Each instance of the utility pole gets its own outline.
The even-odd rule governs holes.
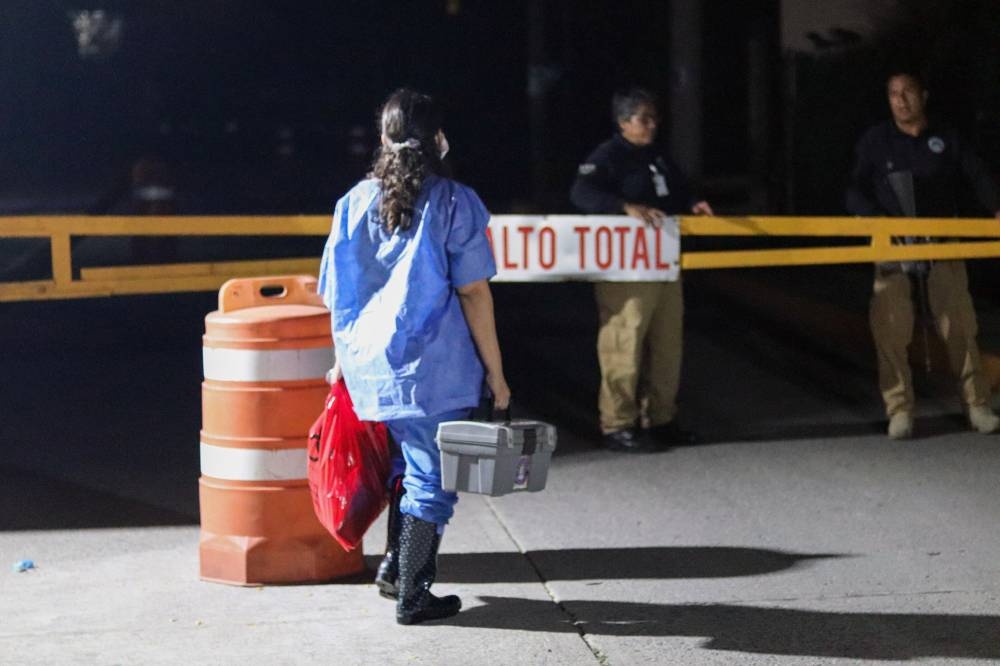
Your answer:
[[[671,152],[694,182],[700,182],[703,170],[702,145],[702,65],[701,56],[702,34],[702,0],[670,0],[670,58],[671,76],[669,133]]]
[[[750,207],[753,212],[762,213],[769,210],[771,182],[768,168],[771,144],[770,129],[771,105],[771,63],[767,40],[768,34],[766,22],[756,18],[751,25],[747,48],[748,74],[747,78],[749,107],[748,111],[749,183]]]
[[[542,76],[546,57],[544,37],[544,0],[526,0],[527,36],[527,66],[526,79],[529,122],[529,148],[532,205],[536,207],[544,205],[544,200],[547,182],[546,152],[544,143],[546,112],[546,86]]]

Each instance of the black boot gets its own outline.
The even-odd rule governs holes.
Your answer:
[[[379,594],[385,598],[395,600],[398,595],[397,582],[398,576],[399,540],[401,524],[400,501],[405,493],[405,489],[402,484],[402,475],[393,480],[389,509],[385,554],[380,564],[374,581],[379,590]]]
[[[404,513],[402,520],[399,545],[399,559],[398,594],[396,617],[398,624],[414,624],[428,620],[444,618],[457,614],[461,607],[461,600],[453,595],[438,598],[429,591],[436,577],[436,560],[440,537],[435,524]]]
[[[652,439],[664,446],[687,445],[695,444],[699,443],[699,438],[695,433],[685,430],[680,427],[675,419],[666,423],[654,426],[648,429],[648,433]]]
[[[655,442],[644,436],[642,432],[635,428],[628,428],[603,434],[603,441],[604,445],[608,450],[620,452],[633,453],[648,453],[660,450],[660,447]]]

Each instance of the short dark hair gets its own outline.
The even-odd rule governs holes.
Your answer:
[[[884,80],[887,86],[892,79],[898,77],[907,77],[913,80],[919,87],[921,91],[926,91],[927,87],[923,76],[916,69],[907,67],[897,67],[895,68],[890,68]]]
[[[612,109],[613,121],[616,125],[620,122],[626,121],[633,116],[641,105],[649,105],[655,108],[657,107],[657,100],[655,95],[646,89],[638,87],[634,87],[627,89],[618,91],[614,93],[612,100]]]

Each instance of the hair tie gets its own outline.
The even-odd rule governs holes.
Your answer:
[[[388,143],[387,147],[394,152],[398,152],[406,148],[415,149],[413,150],[419,149],[421,144],[419,140],[415,138],[409,138],[404,141],[393,143]]]

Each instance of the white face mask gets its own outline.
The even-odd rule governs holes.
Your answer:
[[[439,131],[437,138],[437,146],[439,150],[439,157],[443,160],[448,153],[450,149],[448,141],[444,133]]]

